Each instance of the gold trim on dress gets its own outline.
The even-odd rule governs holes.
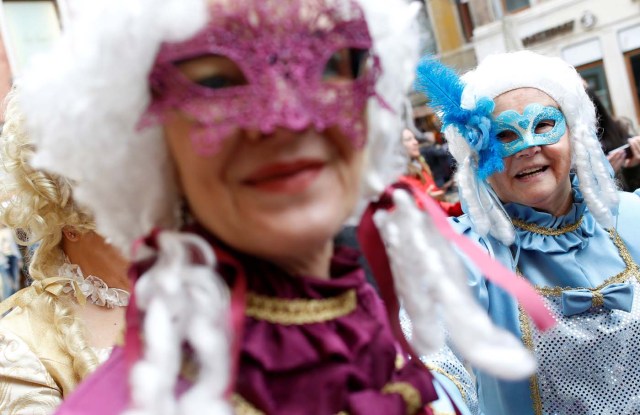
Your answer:
[[[231,404],[236,415],[265,415],[265,413],[256,408],[250,403],[244,399],[240,394],[234,393],[231,398]]]
[[[604,304],[604,300],[600,290],[611,284],[617,283],[621,283],[627,280],[634,274],[636,279],[640,283],[640,269],[634,261],[623,240],[616,231],[608,228],[608,232],[622,259],[625,264],[625,269],[621,272],[609,278],[598,286],[593,288],[573,287],[542,287],[534,286],[537,292],[543,296],[561,296],[564,291],[569,291],[579,289],[590,290],[593,294],[592,303],[594,307],[601,306],[600,299]],[[527,316],[519,305],[519,319],[523,343],[529,350],[534,351],[533,332]],[[543,408],[537,376],[534,373],[530,378],[530,382],[531,398],[533,403],[534,415],[543,415]],[[517,269],[516,273],[525,279],[524,275]]]
[[[462,398],[466,401],[467,397],[462,384],[459,379],[455,376],[450,374],[441,368],[432,364],[425,364],[426,367],[431,371],[441,374],[450,380],[454,384],[461,394]]]
[[[594,308],[598,308],[604,306],[604,296],[601,292],[597,291],[593,291],[592,294],[592,307]]]
[[[583,217],[580,217],[576,223],[557,228],[544,227],[539,225],[527,222],[517,219],[513,218],[511,219],[514,226],[527,231],[530,232],[547,236],[558,236],[563,234],[572,232],[578,229],[582,223]]]
[[[300,325],[327,322],[348,315],[356,309],[357,305],[356,289],[351,289],[335,297],[320,299],[288,299],[264,296],[249,292],[247,293],[246,316],[276,324],[287,325]]]
[[[524,312],[521,306],[518,306],[519,314],[519,319],[523,343],[530,351],[534,352],[533,334],[531,326],[527,316]],[[534,413],[536,415],[543,415],[543,409],[538,380],[537,375],[534,373],[530,378],[530,390]]]
[[[444,412],[438,411],[430,404],[429,403],[428,408],[430,408],[433,413],[433,415],[455,415],[454,413],[448,412]]]
[[[406,415],[412,415],[422,408],[422,400],[419,391],[411,384],[407,382],[391,382],[383,386],[382,393],[387,394],[399,394],[405,402],[407,408]]]
[[[598,292],[610,284],[621,283],[629,279],[632,273],[636,270],[636,278],[640,283],[640,277],[638,274],[638,266],[634,261],[626,246],[618,234],[612,230],[608,230],[611,238],[618,251],[620,256],[625,264],[625,269],[621,272],[609,278],[595,288],[575,287],[561,287],[557,286],[553,287],[541,287],[535,286],[535,288],[541,295],[550,296],[561,296],[564,291],[567,291],[581,289],[588,290],[592,292]]]

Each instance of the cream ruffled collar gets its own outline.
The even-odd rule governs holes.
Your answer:
[[[91,275],[84,277],[80,267],[67,261],[60,267],[59,276],[64,278],[68,278],[70,281],[66,283],[62,291],[66,293],[72,293],[75,297],[79,294],[75,291],[79,288],[82,296],[95,305],[110,308],[126,306],[129,304],[130,293],[125,290],[114,288],[109,288],[105,282],[98,277]]]

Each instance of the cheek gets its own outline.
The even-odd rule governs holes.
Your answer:
[[[564,136],[560,142],[553,149],[553,155],[558,172],[558,174],[566,174],[570,170],[572,162],[571,159],[571,145],[569,136]]]
[[[505,172],[501,172],[493,174],[488,180],[488,182],[501,200],[506,201],[506,198],[509,193],[510,185],[510,180],[506,172],[509,166],[507,158],[505,161]]]
[[[208,195],[215,194],[224,189],[224,184],[222,180],[222,173],[224,169],[225,154],[229,153],[229,147],[223,142],[221,147],[213,155],[203,156],[198,153],[189,136],[191,125],[188,120],[178,116],[177,122],[168,122],[165,126],[165,139],[173,162],[181,192],[191,207],[197,211],[200,205],[209,205]]]
[[[361,180],[364,173],[363,169],[364,163],[364,153],[362,150],[358,150],[347,162],[347,171],[348,177],[347,179],[349,184],[348,195],[353,196],[350,198],[352,206],[355,202],[359,193]]]

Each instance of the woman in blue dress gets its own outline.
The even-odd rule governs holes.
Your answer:
[[[418,85],[427,92],[440,112],[452,153],[459,164],[458,180],[466,214],[452,220],[458,231],[476,241],[498,260],[534,285],[558,320],[556,328],[542,334],[534,328],[517,303],[473,269],[469,281],[479,302],[487,309],[495,323],[516,335],[536,356],[538,367],[534,375],[523,381],[502,381],[480,371],[475,374],[479,406],[478,413],[491,414],[548,415],[640,414],[640,362],[636,340],[640,334],[639,270],[640,240],[638,216],[640,201],[636,195],[619,191],[611,177],[611,170],[597,141],[595,112],[575,69],[559,59],[525,51],[491,56],[460,80],[434,60],[421,61]],[[465,386],[473,382],[451,355],[441,354],[431,363],[448,371]]]

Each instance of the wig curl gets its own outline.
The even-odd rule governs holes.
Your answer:
[[[80,232],[86,232],[95,229],[91,215],[74,202],[70,183],[64,178],[35,169],[28,164],[34,153],[34,147],[26,131],[24,117],[16,102],[16,92],[14,88],[8,96],[6,103],[5,119],[0,142],[0,158],[3,177],[0,198],[3,202],[0,206],[0,221],[13,230],[18,243],[27,246],[35,246],[32,257],[29,262],[29,275],[32,280],[37,281],[58,275],[58,271],[65,261],[65,255],[61,247],[63,227],[70,226]],[[59,347],[70,356],[76,378],[81,379],[97,367],[97,357],[88,345],[84,333],[84,326],[76,315],[73,298],[66,295],[56,296],[49,293],[43,293],[32,306],[40,309],[56,330]]]

